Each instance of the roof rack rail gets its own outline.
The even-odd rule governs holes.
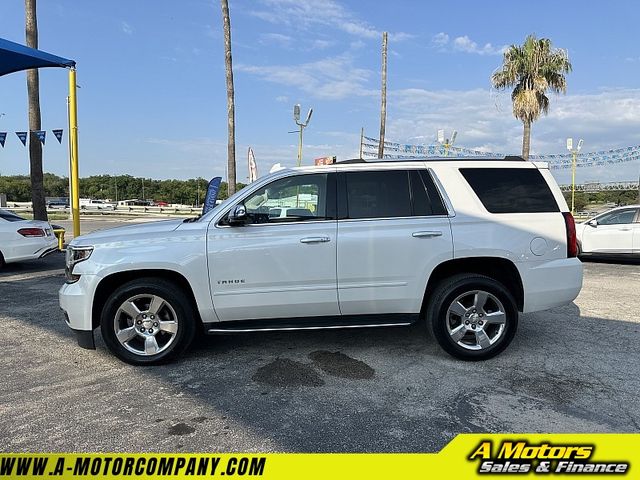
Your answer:
[[[525,161],[522,156],[514,155],[508,155],[503,157],[468,156],[462,157],[457,157],[453,156],[449,157],[437,157],[405,158],[386,158],[380,159],[376,158],[368,159],[364,159],[360,158],[343,160],[334,163],[337,164],[346,164],[369,163],[414,162],[437,161],[471,161],[475,160],[498,161]]]

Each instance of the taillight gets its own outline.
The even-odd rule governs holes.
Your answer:
[[[563,216],[565,221],[567,242],[567,258],[577,257],[578,253],[577,240],[575,222],[573,217],[570,212],[563,212]]]
[[[16,232],[25,237],[42,237],[46,236],[45,232],[43,229],[39,228],[22,228]]]

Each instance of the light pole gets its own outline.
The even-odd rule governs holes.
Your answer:
[[[448,152],[450,147],[454,145],[457,135],[457,131],[453,130],[452,134],[450,139],[445,137],[445,133],[444,129],[439,129],[437,133],[437,142],[444,146],[445,151],[444,156],[448,156]]]
[[[575,212],[575,176],[576,172],[577,156],[581,149],[584,141],[580,139],[575,149],[573,147],[573,138],[567,138],[566,144],[567,148],[572,154],[572,188],[571,209],[571,213],[574,214]]]
[[[303,130],[308,126],[310,119],[312,115],[313,109],[309,109],[305,122],[300,122],[300,104],[296,104],[294,107],[294,119],[299,128],[299,142],[298,149],[297,166],[300,166],[302,161],[303,135]],[[289,133],[295,133],[294,131]]]

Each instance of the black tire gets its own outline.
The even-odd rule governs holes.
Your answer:
[[[2,252],[0,252],[0,270],[3,269],[6,264],[4,258],[2,254]]]
[[[485,360],[493,357],[501,352],[511,343],[517,329],[518,312],[515,300],[507,288],[499,282],[489,277],[475,274],[459,274],[447,278],[437,285],[428,304],[427,313],[427,320],[434,336],[442,348],[451,355],[459,359],[472,361]],[[475,292],[489,293],[484,308],[475,313],[473,303],[467,302],[472,295],[475,300]],[[455,306],[455,310],[465,307],[467,313],[459,315],[449,310]],[[456,341],[452,336],[459,326],[463,336]],[[500,324],[494,323],[497,317],[504,318],[504,327],[500,330]],[[480,329],[484,333],[483,342],[479,341]],[[491,321],[487,322],[487,316],[492,317]],[[479,345],[484,342],[485,346]]]
[[[100,325],[103,338],[109,350],[122,360],[132,365],[153,365],[167,362],[186,350],[192,342],[196,329],[196,317],[193,306],[189,298],[178,285],[161,278],[149,277],[130,281],[117,288],[108,298],[101,313]],[[131,298],[136,298],[135,303],[141,315],[137,320],[120,309]],[[131,339],[123,343],[117,338],[116,329],[123,330],[132,326],[137,329]],[[145,353],[147,337],[152,336],[149,331],[155,327],[154,341],[159,353]],[[150,315],[152,297],[158,297],[164,301],[156,313],[157,319]],[[175,324],[176,332],[163,331],[157,324],[159,323]],[[135,325],[139,319],[142,325]],[[144,334],[138,330],[146,330]],[[144,313],[146,318],[141,318]]]

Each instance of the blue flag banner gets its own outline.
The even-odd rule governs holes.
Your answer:
[[[7,132],[0,132],[0,146],[2,146],[4,148],[6,140],[7,134]]]
[[[47,131],[38,130],[40,131],[33,131],[33,132],[43,145],[45,144],[46,132]]]
[[[28,132],[15,132],[18,137],[23,144],[23,146],[26,146],[26,143]]]
[[[63,129],[56,129],[52,130],[52,132],[61,145],[63,134]]]
[[[220,185],[223,177],[215,177],[209,182],[205,199],[203,206],[202,214],[204,215],[215,207]]]

